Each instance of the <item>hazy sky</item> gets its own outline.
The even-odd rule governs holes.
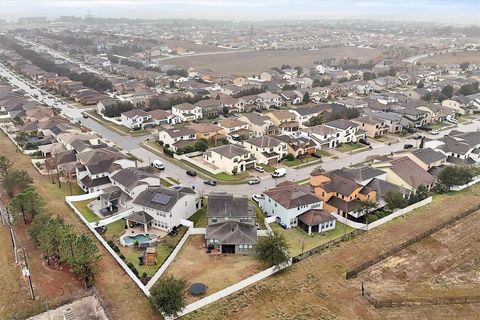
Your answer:
[[[332,0],[184,0],[35,0],[0,0],[0,16],[9,20],[13,20],[23,16],[45,16],[52,18],[62,15],[70,15],[85,16],[89,10],[95,17],[160,18],[193,18],[238,20],[311,19],[351,19],[355,18],[370,19],[431,21],[464,24],[480,24],[480,0]]]

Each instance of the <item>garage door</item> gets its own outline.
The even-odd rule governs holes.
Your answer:
[[[222,253],[229,254],[234,254],[235,252],[235,245],[222,245]]]

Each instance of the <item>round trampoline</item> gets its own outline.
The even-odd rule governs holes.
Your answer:
[[[195,283],[191,285],[189,291],[192,295],[202,295],[206,292],[207,288],[207,287],[205,284],[201,283]]]

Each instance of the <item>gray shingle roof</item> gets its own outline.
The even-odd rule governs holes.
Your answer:
[[[189,188],[184,187],[180,189],[169,189],[159,186],[150,187],[146,190],[140,193],[137,197],[132,203],[151,208],[165,212],[169,212],[173,207],[176,203],[179,200],[187,194],[195,194],[195,191]],[[158,198],[163,196],[166,200],[168,197],[168,201],[162,202],[154,201],[154,198]]]
[[[247,197],[234,197],[233,195],[225,193],[211,193],[208,198],[208,202],[207,217],[220,217],[224,218],[227,217],[238,217],[236,218],[245,217],[256,217],[255,209],[249,205]]]
[[[438,151],[436,151],[430,148],[426,148],[422,149],[418,149],[412,152],[412,154],[424,163],[427,164],[435,163],[435,162],[446,159],[446,156],[442,153]]]
[[[214,239],[218,240],[219,244],[226,245],[255,244],[257,240],[257,233],[256,226],[254,225],[232,221],[227,221],[207,226],[206,230],[205,239]]]
[[[111,181],[115,181],[124,186],[128,189],[130,189],[144,182],[140,181],[146,178],[159,178],[155,174],[133,167],[121,169],[111,177]],[[151,167],[147,167],[148,169]]]

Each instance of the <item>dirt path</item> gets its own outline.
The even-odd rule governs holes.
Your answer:
[[[28,299],[20,299],[25,288],[15,287],[13,283],[7,291],[2,288],[0,298],[3,305],[9,303],[5,309],[0,308],[0,319],[10,319],[22,311],[37,310],[40,300],[43,308],[45,299],[52,299],[61,298],[83,289],[81,283],[69,273],[46,270],[42,265],[41,253],[29,238],[20,221],[18,225],[18,233],[23,243],[27,245],[30,261],[32,265],[32,276],[39,298],[38,302],[31,303]],[[152,309],[146,298],[99,242],[98,244],[103,257],[98,266],[96,286],[98,292],[105,302],[114,319],[132,319],[133,314],[139,319],[156,319],[160,317]],[[14,145],[2,131],[0,137],[0,146],[1,154],[9,158],[14,164],[14,169],[25,169],[34,180],[34,184],[38,191],[46,200],[49,213],[63,218],[66,223],[73,224],[77,230],[88,233],[89,231],[66,204],[63,197],[69,194],[69,188],[64,184],[62,190],[51,183],[51,179],[40,175],[32,166],[29,157],[16,151]],[[18,272],[10,265],[7,269],[9,273],[6,278],[19,277]],[[2,240],[5,236],[5,229],[2,228]],[[7,255],[11,256],[11,249]]]
[[[321,255],[317,255],[293,266],[281,274],[271,277],[207,307],[195,314],[187,315],[185,319],[339,319],[385,319],[391,317],[397,319],[452,319],[452,314],[458,314],[460,318],[474,318],[480,311],[480,305],[454,306],[442,306],[402,308],[401,312],[397,309],[376,310],[363,299],[357,281],[345,281],[345,272],[350,268],[388,249],[404,240],[408,239],[476,204],[480,203],[480,185],[475,187],[453,195],[437,197],[434,202],[402,218],[397,219],[389,223]]]

